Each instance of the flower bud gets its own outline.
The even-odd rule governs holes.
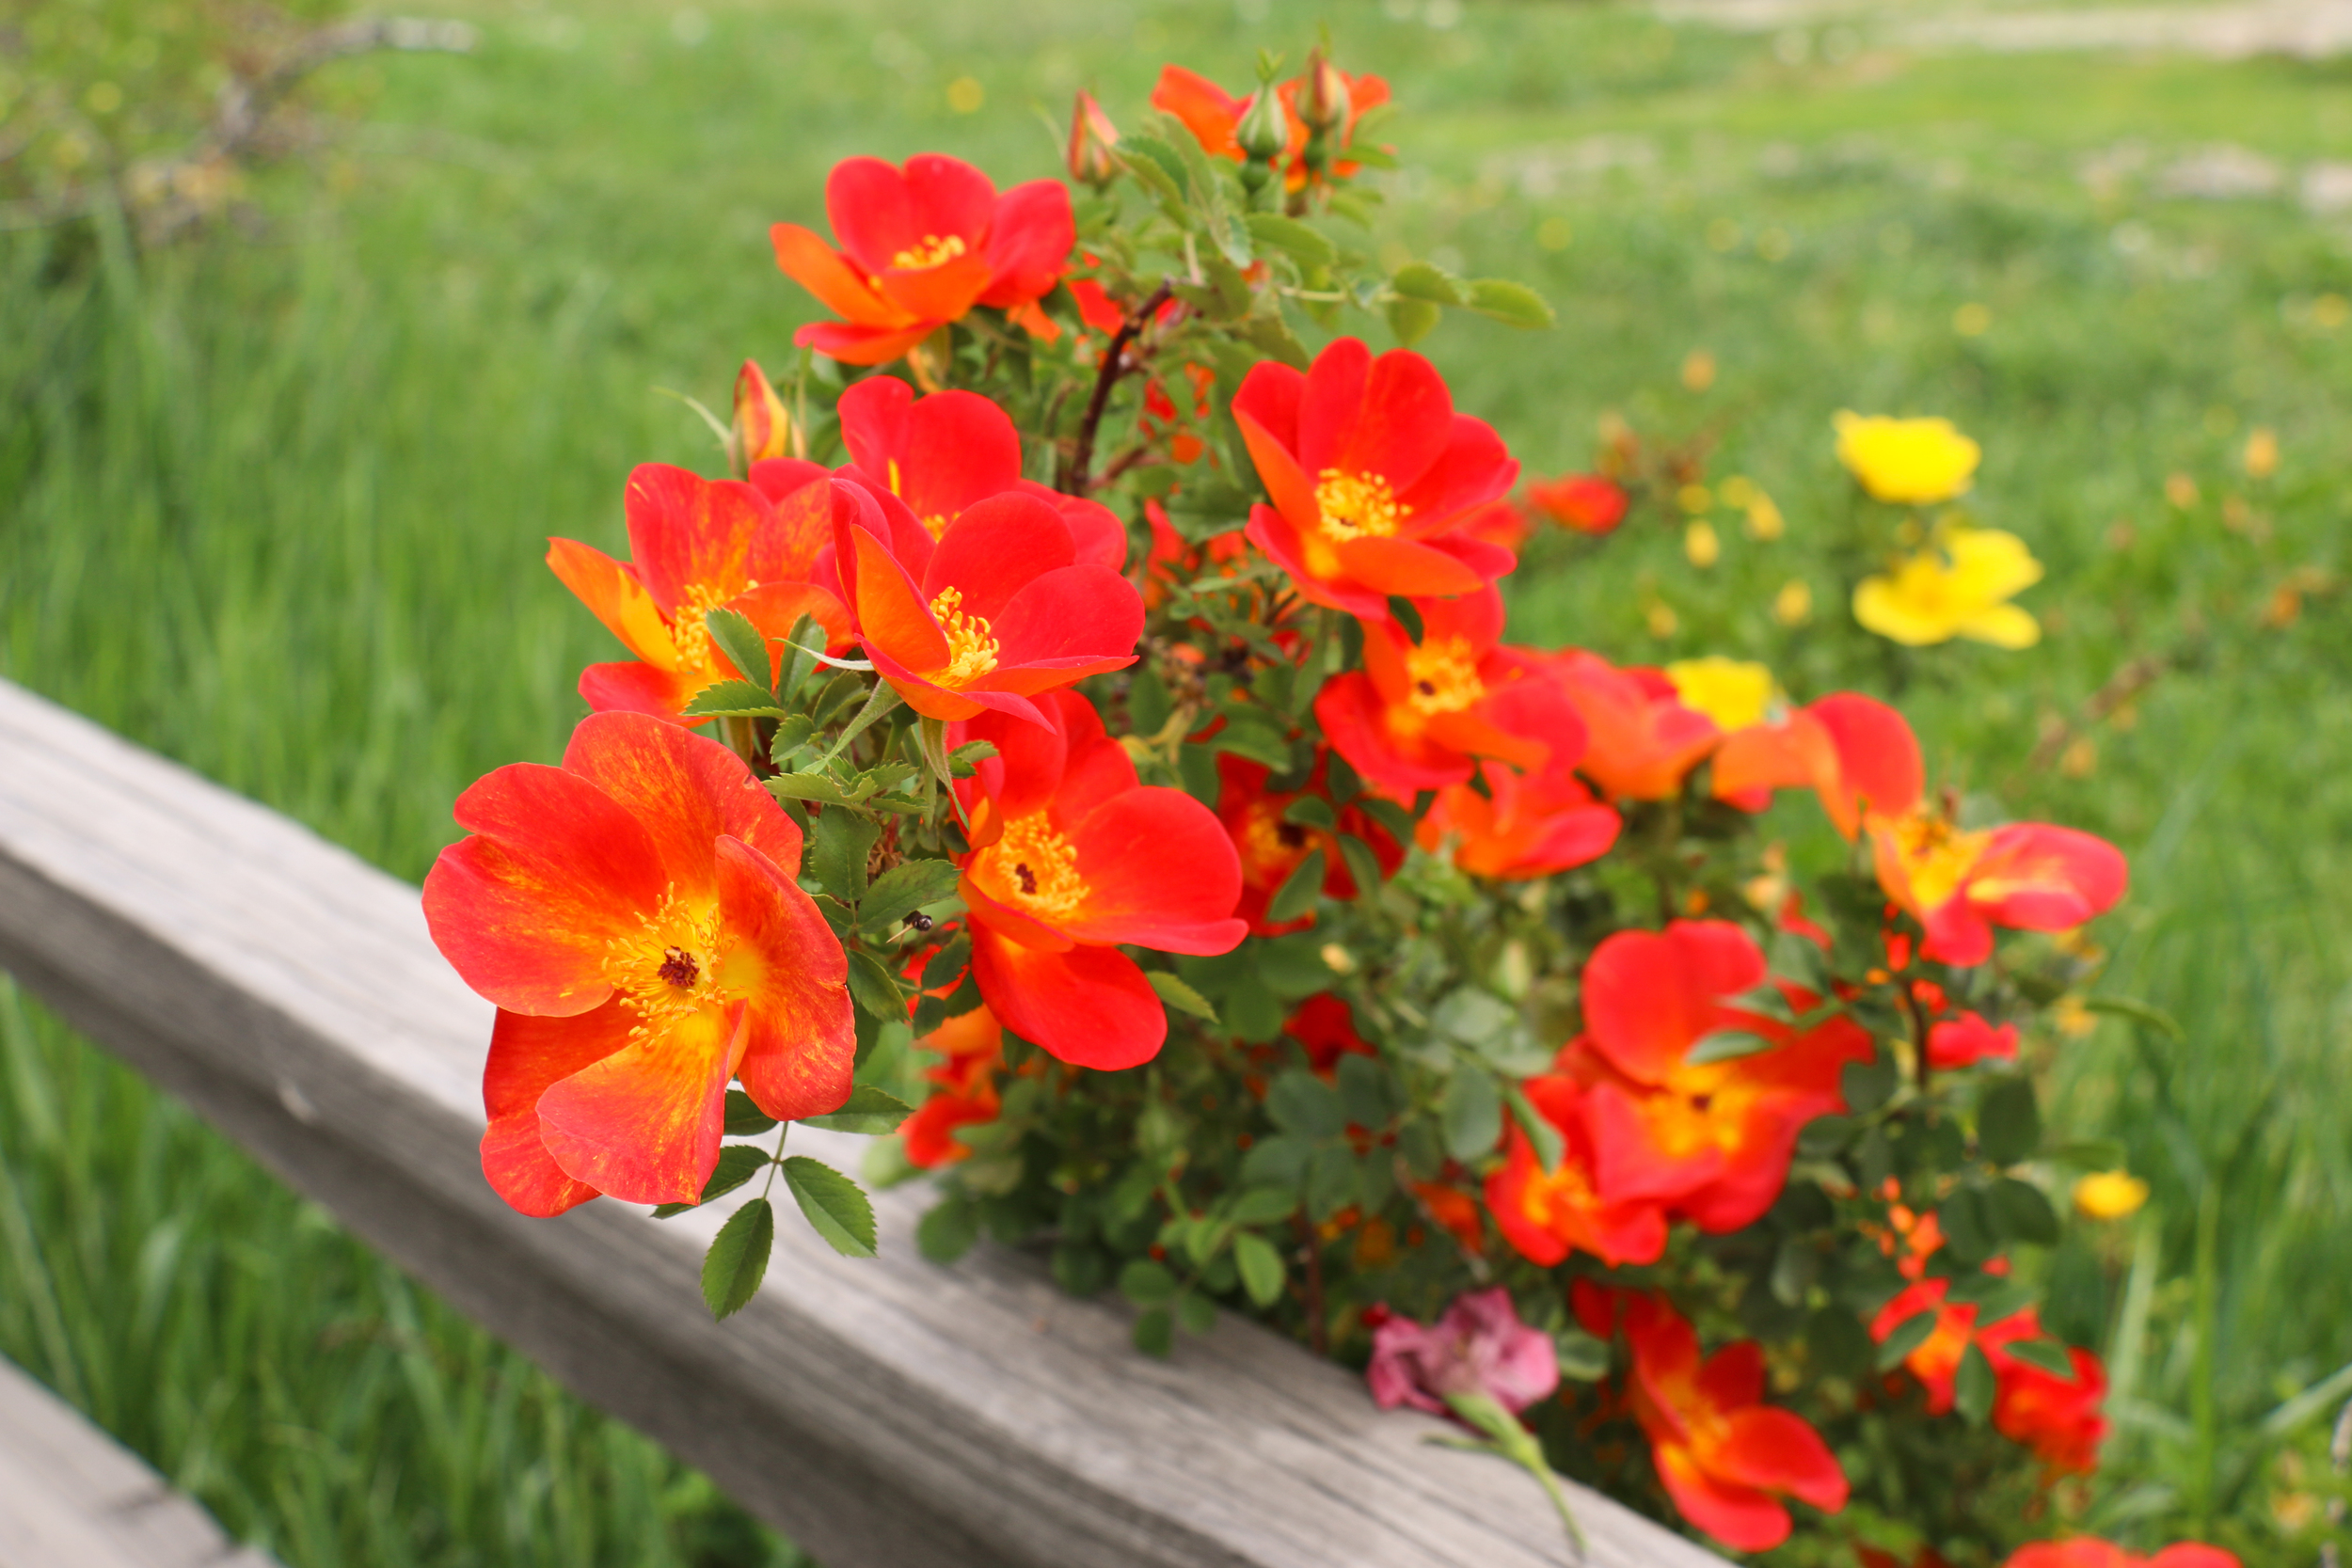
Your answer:
[[[1346,76],[1318,48],[1311,55],[1298,96],[1297,110],[1310,131],[1319,135],[1344,130],[1351,112],[1351,94]]]
[[[1092,93],[1082,89],[1075,96],[1071,132],[1066,153],[1066,164],[1072,178],[1101,191],[1118,176],[1119,165],[1113,152],[1120,135]]]
[[[1271,164],[1282,154],[1288,144],[1288,130],[1279,95],[1269,84],[1262,87],[1250,101],[1235,131],[1236,142],[1249,160],[1261,164]]]
[[[790,455],[791,425],[787,409],[755,361],[746,359],[739,372],[734,393],[732,422],[728,442],[729,464],[739,474],[747,473],[752,463]]]

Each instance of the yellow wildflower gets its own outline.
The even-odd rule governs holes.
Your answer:
[[[1774,683],[1769,669],[1760,663],[1737,660],[1720,655],[1669,663],[1664,670],[1683,705],[1707,715],[1727,733],[1763,721],[1774,697]]]
[[[1810,619],[1813,610],[1812,593],[1809,584],[1801,578],[1792,578],[1776,593],[1772,606],[1773,619],[1782,626],[1792,626],[1803,625]]]
[[[2006,531],[1945,525],[1926,550],[1897,563],[1890,574],[1869,577],[1857,585],[1851,604],[1856,620],[1867,629],[1905,645],[1923,647],[1960,636],[2010,649],[2029,647],[2039,640],[2042,629],[2032,614],[2005,601],[2040,579],[2043,571],[2021,539]]]
[[[2076,1180],[2073,1194],[2074,1207],[2087,1218],[2107,1221],[2122,1220],[2138,1211],[2146,1202],[2150,1190],[2147,1182],[2120,1170],[2087,1175]]]
[[[2244,449],[2243,463],[2249,476],[2258,481],[2266,479],[2276,472],[2280,459],[2280,445],[2275,432],[2265,427],[2258,427],[2250,433]]]
[[[1686,527],[1684,545],[1686,557],[1693,566],[1703,569],[1709,568],[1717,562],[1721,554],[1720,538],[1710,522],[1703,518],[1692,520]]]
[[[1785,518],[1775,503],[1767,494],[1757,491],[1746,504],[1747,531],[1752,538],[1768,542],[1779,539],[1785,531]]]
[[[1841,411],[1835,416],[1837,457],[1869,494],[1880,500],[1902,504],[1931,504],[1950,499],[1968,490],[1981,453],[1978,443],[1960,433],[1950,420],[1940,418],[1899,419]]]

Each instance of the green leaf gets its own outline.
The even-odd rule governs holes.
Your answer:
[[[1342,1056],[1336,1067],[1337,1085],[1346,1121],[1376,1133],[1384,1130],[1394,1113],[1387,1075],[1375,1058],[1352,1053]]]
[[[790,1156],[781,1162],[786,1180],[809,1225],[837,1252],[852,1258],[872,1258],[876,1252],[876,1227],[871,1204],[856,1181],[820,1162],[805,1156]]]
[[[1270,1307],[1281,1296],[1286,1281],[1286,1271],[1279,1253],[1273,1243],[1253,1231],[1240,1231],[1233,1239],[1234,1259],[1245,1291],[1255,1306],[1262,1308]]]
[[[717,682],[701,689],[680,711],[684,717],[785,717],[787,711],[778,705],[767,689],[746,681],[730,679]]]
[[[873,1135],[892,1132],[914,1109],[884,1090],[869,1085],[857,1085],[841,1108],[824,1115],[803,1118],[806,1125],[830,1131]]]
[[[1338,259],[1338,248],[1329,239],[1304,224],[1287,217],[1271,214],[1251,214],[1247,220],[1248,230],[1262,245],[1282,251],[1309,266],[1328,266]]]
[[[1456,281],[1441,270],[1425,261],[1415,261],[1394,270],[1390,278],[1390,289],[1404,299],[1425,302],[1437,306],[1459,306],[1465,303],[1465,296]]]
[[[1565,1157],[1565,1141],[1560,1132],[1534,1107],[1518,1083],[1506,1081],[1505,1095],[1514,1119],[1530,1141],[1540,1167],[1547,1171],[1556,1169]]]
[[[1463,1065],[1455,1069],[1440,1105],[1447,1151],[1456,1160],[1468,1164],[1492,1151],[1502,1138],[1502,1099],[1491,1077],[1485,1072]]]
[[[954,895],[961,874],[951,863],[935,859],[905,860],[874,880],[866,890],[859,911],[861,923],[869,929],[883,932],[921,907],[943,900]]]
[[[977,763],[999,754],[994,743],[985,740],[972,740],[952,748],[948,755],[950,777],[961,779],[974,777]]]
[[[2177,1042],[2185,1040],[2185,1032],[2178,1022],[2168,1014],[2147,1004],[2127,998],[2093,996],[2082,999],[2082,1008],[2092,1013],[2118,1017],[2154,1030]]]
[[[806,868],[822,884],[823,891],[853,908],[866,896],[868,856],[881,829],[876,822],[851,812],[826,811],[813,822]]]
[[[815,731],[814,721],[805,713],[792,713],[780,721],[771,744],[770,755],[772,764],[782,768],[786,760],[808,742]]]
[[[1254,1186],[1245,1189],[1233,1201],[1226,1217],[1235,1226],[1255,1226],[1268,1224],[1288,1218],[1297,1208],[1295,1186],[1291,1189],[1274,1186]]]
[[[1197,1336],[1209,1334],[1216,1327],[1216,1308],[1214,1301],[1202,1294],[1187,1294],[1179,1298],[1176,1304],[1178,1321],[1184,1329]]]
[[[1991,1164],[2006,1166],[2031,1156],[2041,1140],[2041,1123],[2032,1081],[2022,1076],[2001,1079],[1986,1090],[1978,1111],[1978,1142],[1979,1154]]]
[[[1399,846],[1408,846],[1414,841],[1417,824],[1413,816],[1400,803],[1381,797],[1362,796],[1351,804],[1372,816]]]
[[[776,689],[780,698],[790,699],[812,670],[818,667],[815,656],[824,650],[828,638],[821,626],[813,616],[803,614],[796,621],[786,640],[789,652],[783,662]]]
[[[1217,1022],[1216,1010],[1200,993],[1173,973],[1162,971],[1146,972],[1152,988],[1166,1005],[1179,1011],[1213,1023]]]
[[[1342,833],[1335,836],[1343,858],[1357,887],[1359,899],[1370,897],[1379,890],[1382,880],[1381,867],[1377,856],[1365,841],[1352,833]]]
[[[1175,1298],[1179,1286],[1174,1275],[1162,1264],[1147,1259],[1134,1259],[1122,1268],[1118,1278],[1118,1288],[1125,1297],[1138,1306],[1150,1307],[1162,1305]]]
[[[1870,1369],[1876,1350],[1868,1330],[1851,1310],[1831,1305],[1815,1313],[1807,1325],[1806,1339],[1810,1356],[1825,1372],[1852,1380]]]
[[[2057,1376],[2072,1381],[2074,1376],[2074,1367],[2064,1346],[2045,1337],[2010,1340],[2003,1345],[2004,1352],[2017,1359]]]
[[[712,642],[772,706],[773,700],[765,684],[771,677],[772,668],[766,641],[755,626],[739,612],[724,609],[714,609],[706,613],[705,624]]]
[[[1146,737],[1157,736],[1174,713],[1172,700],[1162,678],[1147,665],[1132,677],[1128,692],[1128,714],[1132,733]]]
[[[886,682],[877,680],[854,719],[832,743],[827,752],[828,759],[844,752],[851,742],[872,725],[902,705],[903,699],[897,689]],[[824,699],[829,702],[833,693],[833,686],[828,686]]]
[[[1479,279],[1463,286],[1464,303],[1473,311],[1512,325],[1529,329],[1549,328],[1556,323],[1556,311],[1542,296],[1523,284],[1501,279]]]
[[[1279,924],[1298,919],[1312,911],[1321,895],[1326,873],[1326,852],[1319,847],[1311,851],[1285,880],[1267,905],[1265,918],[1269,923]]]
[[[756,1136],[772,1130],[778,1123],[776,1118],[767,1116],[744,1090],[729,1089],[725,1095],[724,1130],[726,1135],[739,1137]]]
[[[1168,202],[1182,202],[1187,177],[1184,163],[1175,149],[1156,137],[1130,132],[1120,136],[1113,154],[1155,196]]]
[[[1990,1414],[1996,1390],[1996,1378],[1989,1360],[1980,1347],[1972,1341],[1964,1352],[1955,1378],[1955,1406],[1970,1423],[1981,1426]]]
[[[1894,1094],[1899,1083],[1896,1064],[1883,1053],[1869,1063],[1849,1063],[1840,1074],[1842,1090],[1850,1113],[1859,1116],[1867,1115],[1883,1105]]]
[[[1931,1307],[1919,1311],[1897,1323],[1888,1335],[1877,1347],[1876,1365],[1880,1371],[1891,1371],[1930,1338],[1936,1328],[1939,1319],[1938,1311]]]
[[[1427,335],[1439,322],[1442,313],[1439,306],[1424,301],[1407,298],[1391,300],[1386,309],[1386,319],[1400,346],[1410,347]]]
[[[905,1001],[896,980],[879,960],[862,949],[851,947],[847,952],[849,987],[855,1004],[872,1017],[895,1022],[903,1017]]]
[[[755,1198],[730,1217],[706,1254],[701,1275],[702,1293],[715,1319],[723,1320],[742,1308],[758,1291],[773,1243],[774,1224],[772,1208],[765,1198]]]
[[[1345,1116],[1337,1091],[1308,1071],[1295,1069],[1279,1074],[1266,1091],[1266,1110],[1276,1124],[1294,1135],[1311,1140],[1336,1138],[1344,1129]]]
[[[1306,1188],[1308,1217],[1319,1224],[1358,1198],[1357,1163],[1352,1151],[1343,1145],[1330,1145],[1318,1150],[1308,1167]]]
[[[666,1203],[655,1208],[654,1217],[666,1219],[677,1213],[708,1202],[742,1185],[770,1163],[771,1156],[766,1149],[751,1145],[737,1144],[725,1146],[696,1203]]]
[[[1772,1049],[1776,1042],[1755,1033],[1734,1029],[1724,1029],[1710,1032],[1693,1042],[1685,1058],[1688,1064],[1696,1066],[1747,1057]]]
[[[1561,1375],[1574,1382],[1595,1383],[1609,1374],[1613,1359],[1611,1343],[1575,1326],[1567,1326],[1555,1331],[1553,1336]]]
[[[1290,738],[1252,709],[1236,710],[1231,707],[1226,710],[1227,723],[1211,743],[1218,750],[1226,751],[1262,764],[1278,772],[1288,770],[1292,761]]]
[[[1143,1354],[1157,1358],[1166,1358],[1171,1353],[1174,1335],[1174,1320],[1170,1311],[1163,1307],[1148,1310],[1139,1315],[1135,1324],[1132,1337],[1135,1347]]]
[[[1245,339],[1270,357],[1292,368],[1305,372],[1312,362],[1305,347],[1279,315],[1260,314],[1251,316],[1242,324],[1241,330]]]
[[[1983,1263],[1998,1250],[1997,1240],[1991,1223],[1983,1195],[1974,1189],[1962,1186],[1949,1194],[1936,1212],[1951,1258],[1963,1264],[1974,1265]]]
[[[2030,1183],[2011,1178],[2003,1178],[1986,1191],[1987,1216],[1997,1235],[2006,1239],[2042,1246],[2055,1245],[2059,1238],[2058,1219],[2043,1192]]]
[[[1512,1028],[1518,1016],[1515,1008],[1492,993],[1475,986],[1462,986],[1443,996],[1430,1012],[1433,1028],[1461,1043],[1475,1046],[1491,1040]]]
[[[821,689],[810,709],[814,721],[820,727],[829,724],[851,703],[866,692],[866,684],[858,673],[845,672],[832,678]]]
[[[1295,1202],[1295,1194],[1312,1152],[1311,1145],[1301,1138],[1275,1136],[1257,1140],[1243,1161],[1241,1179],[1253,1186],[1288,1189]]]
[[[916,1245],[924,1259],[940,1265],[951,1264],[970,1250],[978,1236],[978,1213],[977,1206],[965,1198],[950,1197],[927,1212],[916,1227]]]
[[[1318,796],[1303,795],[1293,801],[1283,812],[1283,820],[1312,829],[1328,832],[1336,830],[1337,819],[1329,802]]]
[[[1400,594],[1390,594],[1387,600],[1390,614],[1414,645],[1420,645],[1425,635],[1425,624],[1418,606],[1409,597]]]
[[[932,955],[926,964],[921,975],[921,987],[927,990],[935,990],[955,981],[969,964],[971,949],[968,934],[960,931],[953,939]]]

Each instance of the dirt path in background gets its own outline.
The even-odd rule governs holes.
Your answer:
[[[1768,31],[1832,21],[1852,24],[1890,42],[1923,47],[1970,47],[2008,52],[2173,50],[2223,59],[2272,54],[2316,59],[2352,52],[2352,0],[2253,0],[2233,5],[1996,11],[1961,10],[1889,15],[1889,8],[1861,0],[1661,0],[1657,12],[1667,20],[1703,23],[1743,31]]]

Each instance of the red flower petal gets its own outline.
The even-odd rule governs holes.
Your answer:
[[[1722,921],[1676,921],[1662,933],[1630,930],[1613,934],[1597,946],[1583,974],[1583,1005],[1592,1043],[1613,1065],[1641,1083],[1661,1084],[1680,1065],[1692,1043],[1714,1026],[1719,999],[1762,983],[1767,970],[1762,953],[1740,927]]]
[[[457,799],[453,816],[472,835],[443,849],[424,882],[423,907],[435,942],[472,990],[505,1008],[545,1016],[573,1016],[597,1006],[612,993],[602,969],[613,939],[637,930],[644,912],[657,906],[670,879],[653,838],[633,815],[594,784],[555,768],[515,763],[485,776]]]
[[[902,169],[873,157],[851,157],[835,166],[827,180],[826,211],[844,251],[878,281],[897,271],[882,287],[895,298],[903,298],[896,284],[908,275],[895,264],[900,255],[945,240],[961,240],[965,247],[961,263],[950,261],[937,271],[967,265],[985,278],[985,263],[980,252],[997,199],[988,177],[969,164],[939,154],[923,154],[908,159]],[[945,319],[961,310],[919,313]]]
[[[2069,928],[2106,911],[2121,898],[2128,882],[2128,865],[2121,852],[2105,841],[2078,831],[2042,824],[2022,823],[1996,828],[1967,879],[1966,895],[1970,904],[1994,924],[2017,929],[2053,930]]]
[[[803,325],[795,331],[793,342],[844,364],[858,366],[885,365],[903,356],[944,324],[936,320],[919,319],[905,326],[872,327],[821,321]],[[893,306],[894,311],[902,316],[906,313]]]
[[[1004,939],[983,923],[972,927],[973,974],[991,1010],[1006,1027],[1064,1062],[1107,1071],[1136,1066],[1156,1055],[1166,1037],[1166,1013],[1156,992],[1135,962],[1114,949],[1079,946],[1061,953],[1041,952]]]
[[[1747,1408],[1734,1409],[1726,1418],[1727,1434],[1709,1458],[1709,1467],[1726,1481],[1785,1493],[1830,1513],[1842,1509],[1849,1497],[1849,1483],[1838,1463],[1815,1428],[1794,1413],[1747,1401]]]
[[[644,464],[632,470],[624,494],[634,569],[656,602],[672,617],[680,614],[694,590],[715,590],[721,602],[741,592],[751,581],[748,560],[754,537],[773,515],[766,499],[750,485],[731,481],[712,482],[671,465]]]
[[[680,710],[706,683],[703,673],[684,674],[668,673],[648,663],[630,661],[593,664],[583,668],[577,690],[595,712],[637,712],[669,722],[698,726],[708,721],[705,720],[685,721],[679,717]]]
[[[847,1101],[852,1086],[855,1047],[845,953],[811,900],[773,862],[730,836],[717,840],[721,907],[726,930],[738,944],[718,968],[723,982],[747,993],[742,1054],[737,1069],[744,1088],[766,1114],[786,1120],[831,1113]]]
[[[1145,615],[1140,594],[1123,576],[1104,566],[1088,564],[1047,571],[1025,584],[991,617],[993,633],[999,642],[997,677],[982,682],[991,687],[1032,693],[1133,663]],[[1049,679],[1024,682],[1013,675],[1024,667],[1042,667],[1056,672]]]
[[[1188,69],[1170,64],[1164,67],[1150,101],[1152,106],[1180,119],[1211,155],[1239,159],[1242,155],[1234,135],[1245,103],[1212,82]]]
[[[779,267],[824,305],[859,329],[903,329],[911,321],[906,311],[879,293],[868,279],[814,232],[798,225],[780,223],[771,228],[771,238]]]
[[[1701,1469],[1691,1449],[1680,1446],[1657,1445],[1652,1451],[1660,1478],[1677,1509],[1692,1525],[1735,1551],[1765,1551],[1784,1542],[1791,1531],[1792,1522],[1786,1507],[1763,1492],[1722,1481]]]
[[[1444,429],[1443,443],[1431,466],[1397,497],[1409,510],[1405,528],[1417,536],[1437,531],[1463,514],[1506,494],[1518,478],[1520,465],[1511,457],[1500,435],[1488,424],[1469,415],[1454,414]]]
[[[1016,594],[1043,574],[1072,565],[1075,553],[1068,528],[1053,505],[1026,494],[1013,491],[995,494],[970,506],[947,527],[923,577],[923,594],[930,600],[950,587],[960,592],[961,612],[985,618],[993,625]]]
[[[998,198],[992,218],[986,253],[990,276],[978,302],[992,308],[1010,309],[1042,297],[1058,282],[1075,241],[1074,214],[1068,189],[1057,181],[1040,180],[1017,185]]]
[[[677,668],[678,657],[675,641],[658,605],[631,567],[587,545],[568,539],[551,538],[546,562],[554,574],[635,657],[666,671]]]
[[[725,1012],[707,1007],[644,1037],[549,1087],[538,1101],[541,1136],[548,1152],[568,1175],[623,1201],[652,1204],[696,1201],[717,1161],[723,1134],[724,1089],[741,1037],[742,1009],[739,1006]]]
[[[516,1211],[536,1217],[552,1216],[597,1196],[596,1189],[567,1175],[547,1151],[541,1138],[536,1104],[548,1087],[615,1053],[626,1044],[636,1017],[616,997],[582,1015],[559,1019],[538,1018],[499,1009],[484,1075],[484,1098],[490,1123],[482,1144],[484,1173],[493,1188]]]
[[[1247,935],[1247,925],[1232,916],[1241,892],[1241,870],[1231,840],[1212,811],[1182,790],[1146,786],[1117,796],[1093,809],[1071,834],[1087,895],[1073,917],[1058,924],[1078,942],[1107,945],[1132,943],[1169,952],[1206,955],[1228,953]]]
[[[799,870],[803,836],[797,825],[755,781],[747,764],[732,750],[711,739],[633,714],[592,715],[576,728],[564,756],[564,769],[595,784],[615,800],[625,801],[660,853],[666,884],[680,897],[691,900],[717,895],[714,842],[723,834],[738,838],[775,862],[788,877]],[[641,906],[649,913],[660,901],[660,893]]]
[[[916,401],[911,388],[894,377],[878,376],[860,383],[843,393],[837,404],[843,438],[854,464],[899,496],[918,519],[936,519],[942,528],[974,503],[1020,483],[1021,440],[1009,415],[980,394],[959,390],[940,391]]]

